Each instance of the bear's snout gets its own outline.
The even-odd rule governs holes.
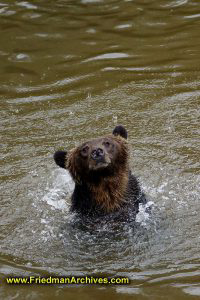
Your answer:
[[[102,160],[104,158],[105,154],[103,149],[102,148],[98,148],[93,150],[92,150],[91,154],[91,158],[95,160],[96,161]]]
[[[111,161],[111,160],[107,151],[104,146],[100,143],[97,145],[92,145],[91,147],[91,151],[89,156],[88,165],[90,171],[94,171],[101,170],[108,167],[110,165]]]

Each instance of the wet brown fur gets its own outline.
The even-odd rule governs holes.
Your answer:
[[[113,171],[111,176],[100,176],[97,181],[93,181],[93,179],[88,172],[87,168],[83,168],[80,158],[80,147],[75,148],[70,151],[66,158],[65,164],[76,184],[80,184],[85,183],[91,193],[91,197],[98,207],[106,213],[118,210],[126,201],[126,192],[128,184],[129,177],[128,158],[129,157],[127,141],[123,138],[119,136],[108,135],[104,138],[109,139],[110,143],[115,143],[117,147],[117,155],[116,159],[112,164],[112,171]]]
[[[89,188],[91,189],[93,200],[94,198],[99,207],[101,207],[104,211],[108,213],[109,212],[118,210],[126,201],[125,198],[126,189],[128,184],[128,174],[121,171],[118,175],[111,178],[106,179],[102,179],[98,186],[90,184]]]

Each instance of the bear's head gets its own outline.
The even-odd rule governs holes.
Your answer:
[[[64,151],[57,151],[54,155],[54,159],[57,165],[68,170],[76,183],[86,182],[90,183],[94,183],[99,181],[100,179],[108,177],[115,176],[121,172],[126,172],[128,169],[128,148],[126,138],[127,140],[127,133],[126,129],[122,125],[116,126],[111,135],[90,140],[75,148],[68,152]]]

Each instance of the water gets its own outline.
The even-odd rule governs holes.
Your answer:
[[[0,275],[3,280],[0,289],[0,299],[77,299],[77,295],[84,299],[161,299],[200,299],[200,204],[199,200],[200,170],[199,158],[200,80],[199,56],[200,46],[199,27],[200,23],[199,2],[186,0],[100,1],[67,1],[38,1],[0,2],[0,61],[1,149],[0,254]],[[52,158],[54,152],[59,149],[70,149],[84,140],[110,133],[116,124],[123,124],[128,130],[131,153],[130,166],[139,179],[143,188],[153,204],[151,217],[145,213],[144,207],[140,208],[135,228],[123,224],[117,227],[107,223],[95,226],[95,231],[91,227],[79,228],[76,224],[76,217],[69,213],[70,197],[73,187],[69,174],[55,165]],[[62,276],[83,275],[128,276],[132,282],[128,285],[99,286],[41,286],[37,285],[23,286],[8,286],[4,281],[5,276],[29,276],[33,274],[39,276],[58,275]]]

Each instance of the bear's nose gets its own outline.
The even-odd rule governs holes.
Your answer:
[[[96,160],[100,159],[104,157],[104,150],[101,148],[96,148],[98,149],[94,149],[91,154],[91,157],[95,160]]]

